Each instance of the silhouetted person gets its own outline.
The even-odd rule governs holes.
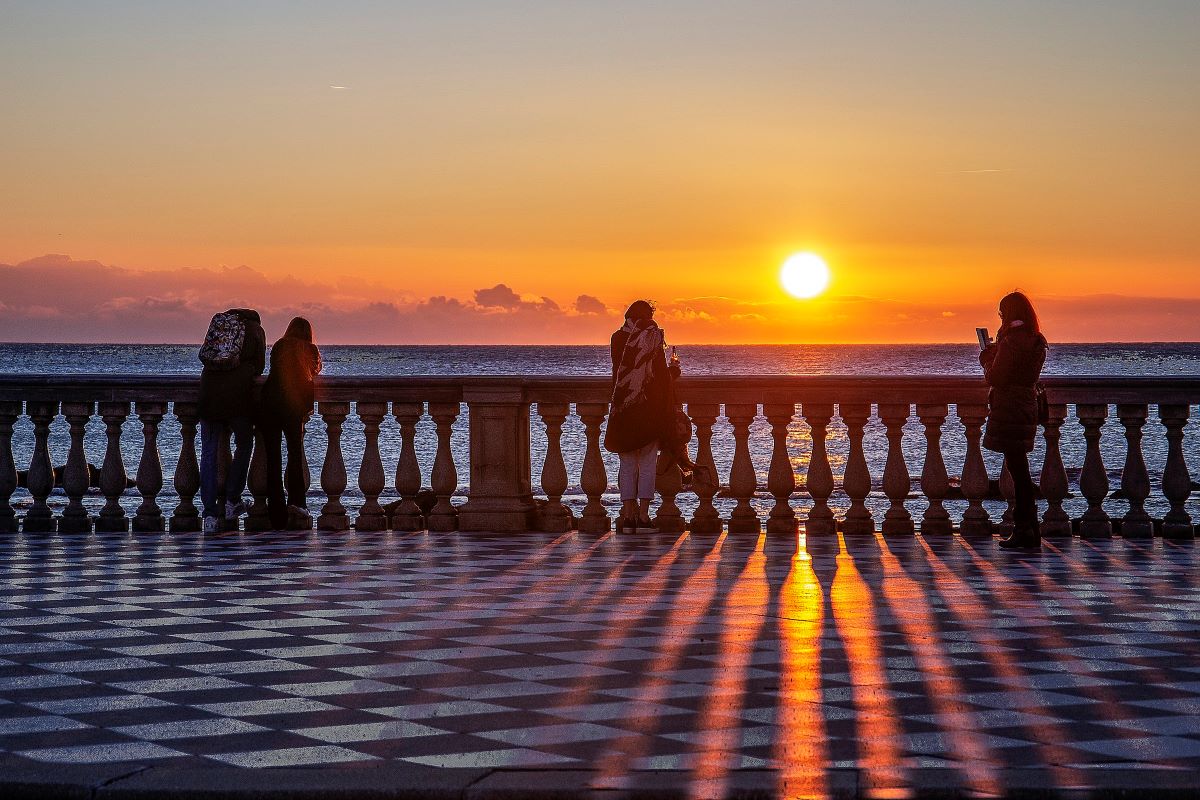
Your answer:
[[[304,428],[313,410],[315,395],[314,378],[323,369],[320,354],[313,341],[312,327],[308,320],[297,316],[290,323],[284,335],[271,347],[270,372],[262,390],[258,426],[263,438],[268,474],[268,512],[273,528],[282,530],[288,526],[289,516],[307,516],[304,447]],[[288,460],[286,479],[286,499],[282,465],[282,441],[286,441]]]
[[[256,380],[265,368],[265,335],[257,312],[250,309],[231,309],[214,316],[199,355],[204,366],[201,376],[198,409],[202,443],[200,471],[201,479],[201,497],[204,508],[203,530],[207,533],[217,531],[220,525],[218,517],[233,522],[247,509],[241,499],[245,488],[253,444]],[[220,441],[228,441],[232,432],[236,447],[226,477],[224,489],[225,507],[217,508]]]
[[[1034,489],[1027,454],[1033,450],[1038,423],[1038,407],[1036,387],[1047,354],[1047,342],[1041,332],[1037,316],[1028,298],[1020,292],[1012,292],[1000,301],[999,312],[1002,323],[994,342],[980,353],[980,361],[990,388],[989,397],[990,410],[983,440],[983,447],[1002,454],[1015,486],[1014,530],[998,544],[1004,548],[1032,548],[1041,546]]]
[[[604,441],[604,448],[619,455],[620,463],[618,484],[623,506],[617,528],[624,532],[656,532],[649,516],[649,509],[654,493],[659,444],[674,421],[671,382],[680,372],[678,360],[667,363],[663,331],[653,320],[654,308],[648,301],[640,300],[633,303],[626,312],[624,325],[612,335],[610,343],[613,383],[611,409]]]

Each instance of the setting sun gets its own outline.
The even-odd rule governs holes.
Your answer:
[[[790,256],[783,264],[780,274],[780,281],[784,289],[794,297],[806,299],[816,297],[826,289],[830,280],[830,271],[826,263],[819,255],[809,252],[801,252]]]

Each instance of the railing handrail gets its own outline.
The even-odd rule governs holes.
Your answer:
[[[884,375],[719,375],[685,376],[679,380],[678,393],[682,402],[753,403],[784,402],[842,403],[986,403],[986,387],[980,375]],[[454,402],[464,400],[464,390],[518,390],[527,402],[606,402],[611,381],[607,376],[463,375],[357,376],[353,375],[318,377],[317,401],[413,401]],[[159,400],[194,401],[199,387],[199,375],[155,375],[143,374],[69,375],[31,374],[0,374],[0,401],[116,401]],[[1050,403],[1117,404],[1121,403],[1200,404],[1200,375],[1174,376],[1132,376],[1082,375],[1078,376],[1046,376],[1043,380]]]

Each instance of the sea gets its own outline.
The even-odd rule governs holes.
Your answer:
[[[980,375],[976,346],[960,344],[919,345],[680,345],[677,351],[686,375]],[[525,346],[330,345],[321,347],[326,375],[391,376],[499,375],[603,376],[609,374],[608,346],[541,345]],[[130,374],[151,376],[199,374],[197,345],[129,344],[0,344],[0,374]],[[1044,371],[1045,375],[1200,376],[1200,343],[1101,344],[1052,344]],[[1165,430],[1152,410],[1142,444],[1153,488],[1146,508],[1158,517],[1168,508],[1159,487],[1166,456]],[[1118,490],[1126,449],[1123,427],[1113,418],[1103,428],[1101,448],[1113,493],[1105,508],[1118,517],[1129,507]],[[564,423],[562,445],[570,483],[563,502],[578,512],[586,501],[579,484],[585,444],[583,425],[574,414]],[[865,431],[864,447],[874,487],[867,503],[878,521],[889,504],[880,487],[887,446],[882,423],[873,417]],[[1063,427],[1062,454],[1072,491],[1064,506],[1075,517],[1087,507],[1076,485],[1084,453],[1083,429],[1072,416]],[[350,484],[342,499],[353,515],[363,500],[356,481],[365,441],[362,423],[352,414],[343,427],[343,452]],[[914,415],[905,426],[903,444],[913,487],[907,506],[917,520],[927,505],[918,490],[925,449],[924,429]],[[770,425],[760,416],[751,427],[751,451],[760,489],[752,504],[764,518],[774,501],[765,488],[771,453]],[[168,515],[178,502],[171,479],[182,443],[177,420],[169,414],[160,427],[159,448],[166,481],[158,501]],[[812,444],[808,426],[799,416],[790,427],[786,444],[801,487],[790,501],[801,516],[812,505],[802,486]],[[327,443],[320,414],[311,418],[306,433],[306,455],[313,477],[308,506],[315,514],[325,500],[318,478]],[[827,447],[838,488],[830,502],[839,516],[849,503],[839,487],[849,448],[845,425],[836,417],[828,430]],[[459,483],[454,502],[463,503],[469,494],[468,415],[465,406],[451,436]],[[952,410],[943,430],[942,453],[953,482],[961,472],[966,446],[963,430]],[[380,501],[395,500],[394,475],[400,444],[398,426],[390,416],[381,427],[380,447],[388,482]],[[722,481],[727,481],[733,454],[732,428],[724,417],[714,425],[713,453]],[[122,430],[122,453],[128,475],[135,476],[142,448],[141,424],[132,415]],[[532,474],[535,495],[541,492],[539,477],[546,450],[545,430],[534,408],[531,418]],[[14,428],[13,453],[19,470],[28,467],[33,448],[33,424],[24,415]],[[427,486],[436,445],[432,421],[426,416],[417,427],[418,457]],[[99,465],[104,458],[103,422],[95,416],[87,426],[84,449],[90,463]],[[1185,431],[1185,457],[1192,477],[1200,476],[1200,426],[1193,420]],[[50,450],[54,465],[64,464],[69,444],[66,421],[60,416],[51,427]],[[610,485],[603,502],[614,513],[620,502],[616,494],[616,457],[604,454]],[[131,515],[142,499],[132,487],[121,500]],[[694,494],[684,493],[676,501],[687,516],[697,505]],[[957,521],[966,507],[965,500],[951,499],[945,504]],[[23,488],[11,500],[20,513],[32,500]],[[997,479],[1001,466],[998,455],[986,453],[990,476]],[[1041,442],[1030,458],[1036,476],[1045,455]],[[96,489],[84,501],[95,512],[104,502]],[[61,488],[48,501],[57,509],[67,504]],[[1187,508],[1200,519],[1200,496],[1194,493]],[[734,500],[718,496],[717,505],[727,517]],[[985,503],[994,518],[1004,509],[1002,501]]]

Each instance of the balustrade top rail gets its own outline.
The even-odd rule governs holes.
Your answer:
[[[677,385],[681,402],[716,403],[762,403],[785,402],[836,403],[986,403],[987,388],[980,376],[907,375],[883,376],[720,375],[716,376],[684,376]],[[459,375],[455,376],[331,376],[317,379],[317,400],[329,402],[384,402],[388,401],[467,402],[475,401],[607,403],[610,390],[610,378],[597,376]],[[199,376],[21,374],[0,376],[0,401],[116,401],[161,400],[194,401],[198,393]],[[1200,404],[1200,376],[1130,377],[1091,375],[1087,376],[1047,376],[1043,380],[1050,403],[1118,404],[1123,403]]]

